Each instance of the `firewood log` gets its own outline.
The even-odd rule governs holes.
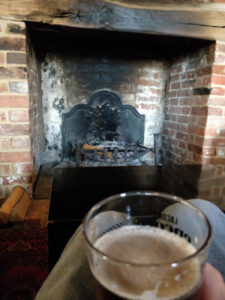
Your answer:
[[[10,215],[17,202],[19,201],[22,196],[24,192],[24,190],[22,187],[18,186],[14,188],[10,195],[5,201],[0,208],[0,223],[6,224],[8,222],[9,218]]]
[[[87,144],[83,144],[82,148],[85,150],[96,150],[94,149],[101,150],[105,150],[101,147],[100,147],[92,145]]]
[[[97,149],[95,150],[101,150],[97,152],[98,155],[103,156],[104,156],[104,148],[97,146],[87,144],[83,144],[82,148],[85,150],[93,150]],[[108,152],[107,155],[108,158],[111,158],[112,156],[112,152]]]
[[[13,209],[11,214],[9,218],[9,222],[20,222],[24,221],[27,211],[31,203],[31,200],[29,195],[25,190],[22,196],[17,203]]]

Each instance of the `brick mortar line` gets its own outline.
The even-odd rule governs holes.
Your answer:
[[[18,79],[15,78],[10,79],[12,80],[6,79],[4,79],[0,80],[0,83],[4,82],[3,83],[5,82],[6,83],[9,82],[7,83],[12,82],[20,82],[22,81],[19,80],[21,79],[16,78]],[[28,81],[26,81],[26,79],[24,79],[24,81],[21,82],[23,82],[27,82],[28,83]],[[1,94],[2,94],[4,93],[0,93]],[[19,92],[18,94],[20,94]],[[27,93],[28,95],[28,92]]]
[[[15,68],[27,68],[28,66],[29,65],[20,64],[16,64],[12,65],[12,64],[3,63],[1,64],[0,65],[0,66],[5,67],[8,69]],[[26,70],[26,72],[25,75],[27,72]],[[10,77],[9,78],[10,80]]]
[[[203,135],[197,135],[199,134],[192,133],[193,136],[203,138],[218,139],[224,139],[225,137],[224,135],[224,137],[218,136],[215,137],[215,135],[205,135],[201,136]]]
[[[8,177],[12,177],[16,176],[17,177],[30,176],[33,174],[30,172],[26,172],[18,173],[14,173],[17,171],[11,170],[10,169],[8,174],[3,172],[4,173],[0,175],[0,178]]]
[[[12,111],[22,110],[23,111],[29,111],[29,108],[20,108],[22,109],[18,108],[9,108],[3,107],[1,108],[0,106],[0,110],[3,111],[7,112]]]
[[[209,117],[208,115],[194,114],[194,115],[191,113],[186,114],[188,113],[183,114],[185,113],[175,112],[173,112],[168,113],[176,116],[182,116],[184,115],[188,117],[194,116],[203,117]],[[203,105],[197,105],[193,107],[192,106],[189,108],[206,108],[204,107],[211,108],[221,108],[223,110],[225,107],[223,106],[219,106],[211,105],[213,106],[209,105],[211,106]],[[221,115],[210,115],[210,117],[216,117],[220,118],[223,116]],[[182,106],[183,107],[181,108],[186,108],[190,106]],[[173,109],[174,107],[175,106],[177,105],[173,105]],[[178,107],[179,109],[181,106]]]
[[[4,82],[6,83],[8,83],[8,87],[9,91],[7,92],[8,91],[4,92],[0,92],[0,96],[2,96],[1,99],[4,95],[5,96],[9,97],[8,96],[16,97],[20,96],[22,97],[26,97],[27,95],[28,99],[30,95],[29,92],[23,93],[14,93],[10,91],[10,87],[9,83],[10,82],[12,83],[15,82],[20,82],[18,81],[9,81],[9,82]],[[0,80],[0,84],[3,83],[5,83],[3,82],[1,82]]]
[[[220,54],[225,54],[225,50],[220,50],[217,48],[216,47],[214,54],[215,52],[215,55],[219,53]],[[224,44],[219,44],[217,45],[221,45],[225,46],[225,42]]]
[[[205,136],[200,135],[196,133],[189,133],[188,129],[187,131],[182,131],[184,130],[180,131],[179,129],[167,128],[170,130],[172,130],[176,132],[177,133],[185,134],[190,135],[197,136],[201,138],[204,138]],[[205,127],[205,126],[203,127],[199,126],[196,128],[200,129],[198,128],[203,129],[207,129],[212,128],[210,129],[215,129],[215,127]],[[225,136],[223,137],[219,136],[217,137],[221,139],[225,138]],[[211,134],[210,137],[215,138],[215,135],[212,136]],[[209,136],[208,134],[207,136]]]
[[[11,122],[12,123],[8,122],[5,122],[3,123],[4,122],[0,123],[0,126],[5,125],[15,125],[13,126],[24,125],[30,125],[29,122],[25,123],[23,122],[19,123],[21,122],[13,122],[15,123]],[[19,136],[21,135],[15,134],[17,135],[12,134],[11,137]],[[6,137],[10,136],[9,134],[3,135],[5,134],[0,135]],[[30,127],[30,126],[28,128],[29,131]],[[26,135],[29,136],[29,133]]]
[[[184,99],[189,98],[197,97],[200,95],[190,95],[188,96],[175,96],[167,97],[168,101],[172,101],[170,100],[176,98],[179,100],[186,100]],[[209,96],[207,95],[201,95],[204,96]]]
[[[11,181],[11,179],[13,180],[15,176],[15,180],[20,178],[23,177],[27,177],[31,176],[31,173],[15,173],[17,174],[12,173],[12,171],[10,172],[11,174],[0,175],[0,178],[4,179],[2,178],[10,179],[7,181]],[[16,182],[12,183],[18,185],[22,185],[25,183],[14,183]],[[2,184],[1,188],[8,185],[7,183],[7,185],[3,184],[5,185]],[[32,182],[31,183],[32,185]]]
[[[27,78],[28,74],[27,76],[27,71],[24,70],[24,75],[27,77],[23,78],[19,78],[19,76],[15,77],[7,77],[0,79],[2,81],[9,81],[22,80],[26,81],[27,80],[28,82],[28,76]],[[17,67],[20,68],[25,68],[28,66],[12,66],[12,68],[17,68]],[[5,66],[8,67],[8,65],[4,65],[5,68]],[[11,69],[11,68],[7,68],[10,69]],[[1,68],[1,64],[0,66]]]
[[[221,78],[225,77],[225,74],[220,74],[212,72],[214,73],[210,74],[214,77],[223,77]],[[225,66],[224,64],[224,68],[225,70]]]
[[[12,37],[17,38],[15,37],[20,38],[27,40],[26,39],[26,34],[24,33],[14,33],[6,31],[6,28],[4,28],[0,33],[0,37]],[[1,22],[0,20],[0,25],[2,25]]]
[[[0,92],[0,96],[17,96],[15,97],[20,96],[29,96],[29,94],[27,93],[14,93],[10,91],[8,92],[3,92],[5,93],[1,92],[3,93]]]
[[[0,83],[3,82],[10,82],[14,81],[19,82],[28,82],[28,80],[26,79],[20,79],[16,78],[18,79],[11,79],[13,80],[9,79],[0,79]]]
[[[204,79],[209,77],[210,78],[212,74],[207,74],[209,75],[197,76],[194,78],[190,78],[182,79],[184,80],[179,79],[175,81],[171,81],[170,79],[170,85],[173,84],[185,82],[194,80],[197,81],[199,79]],[[170,88],[169,89],[170,91]]]
[[[5,150],[0,148],[0,153],[16,153],[21,152],[19,153],[29,152],[29,149],[24,148],[22,149],[18,149],[8,148],[8,150]]]
[[[18,164],[29,165],[31,164],[28,162],[12,162],[8,163],[4,162],[0,162],[0,167],[8,166],[12,167],[11,166],[20,163]]]
[[[15,110],[28,110],[31,108],[27,108],[13,107],[1,107],[0,105],[0,111],[2,109]],[[29,121],[30,123],[30,120]]]
[[[24,40],[26,43],[27,39],[24,35],[15,35],[1,34],[0,32],[0,41],[2,37],[3,38],[4,38],[19,39]],[[7,49],[4,51],[8,51]],[[8,50],[10,51],[12,51],[12,50]],[[19,50],[14,50],[17,51]]]
[[[30,136],[31,135],[19,135],[11,136],[7,135],[5,136],[1,135],[0,138],[0,142],[2,140],[16,138],[23,139],[24,138],[28,138],[28,141]]]
[[[23,67],[24,68],[29,66],[26,64],[8,64],[7,62],[5,63],[1,63],[0,66],[9,67],[15,68],[16,67]]]
[[[216,97],[220,98],[224,98],[224,95],[217,95],[211,94],[207,96],[211,97],[209,98],[213,97],[211,98],[218,98]],[[225,86],[224,87],[225,89]]]
[[[18,54],[16,53],[21,54],[27,54],[27,51],[25,50],[10,50],[4,49],[6,50],[0,49],[0,53],[14,53]]]
[[[0,96],[16,96],[14,97],[20,96],[24,96],[22,97],[26,96],[29,96],[29,93],[27,92],[16,93],[12,92],[9,90],[8,92],[0,92]],[[9,81],[12,82],[16,82],[14,81]],[[9,88],[10,89],[10,86],[8,86]]]
[[[211,84],[211,88],[217,87],[221,87],[224,88],[225,91],[225,83],[224,85],[220,84],[216,84],[212,82]]]
[[[176,70],[176,72],[171,70],[170,74],[171,76],[176,75],[184,75],[190,72],[197,72],[202,69],[209,67],[212,67],[215,63],[214,61],[212,64],[208,64],[203,66],[203,67],[192,68],[188,70],[184,71],[181,71],[177,72]],[[218,64],[217,62],[216,64]]]
[[[225,67],[225,61],[223,63],[219,63],[217,62],[213,64],[218,65],[219,65],[223,67]],[[225,59],[225,54],[224,56],[224,61]]]
[[[10,135],[6,134],[8,135],[1,135],[0,138],[0,142],[8,141],[10,142],[14,140],[25,140],[29,142],[31,142],[30,135],[24,135],[26,134],[21,135],[15,134],[17,135]],[[29,149],[30,149],[32,145],[30,144],[32,143],[28,143],[28,146],[27,145],[26,148],[27,150],[27,147],[29,147]]]
[[[30,151],[26,149],[22,150],[18,149],[19,150],[0,150],[0,153],[25,153],[30,152]],[[17,163],[21,161],[16,161],[18,162],[14,162]],[[13,163],[11,161],[8,163]],[[27,162],[31,162],[33,161],[29,161]]]
[[[220,62],[217,62],[217,60],[222,58],[223,60],[225,57],[225,49],[222,51],[216,51],[215,54],[213,64],[217,64]],[[221,63],[223,64],[222,61]]]
[[[13,182],[15,183],[9,184],[4,184],[3,187],[11,187],[16,186],[19,184],[17,183]],[[30,187],[28,186],[33,185],[33,182],[29,182],[31,183],[19,183],[20,185]]]
[[[225,65],[217,62],[214,62],[212,66],[214,67],[215,66],[220,66],[225,67]],[[225,52],[224,55],[225,57]]]

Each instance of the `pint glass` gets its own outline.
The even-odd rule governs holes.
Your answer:
[[[96,280],[96,298],[100,300],[122,299],[165,300],[198,299],[198,293],[201,287],[203,270],[211,237],[211,227],[207,218],[197,207],[178,197],[158,192],[138,191],[114,195],[103,200],[90,209],[85,218],[83,224],[87,255],[91,271]]]

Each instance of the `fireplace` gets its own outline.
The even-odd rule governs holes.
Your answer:
[[[53,266],[65,244],[91,205],[110,194],[139,189],[149,189],[177,194],[185,198],[198,197],[210,200],[225,210],[224,196],[225,192],[225,137],[224,126],[225,106],[224,102],[225,88],[225,41],[214,41],[205,23],[199,25],[195,14],[190,10],[181,13],[170,12],[170,8],[165,2],[165,11],[158,10],[153,12],[114,7],[94,1],[73,1],[69,9],[63,0],[48,11],[48,4],[40,7],[31,1],[30,13],[18,21],[12,21],[22,13],[17,11],[19,6],[15,5],[14,17],[5,18],[4,9],[0,11],[4,16],[0,23],[0,198],[5,199],[16,185],[22,185],[32,194],[34,199],[50,198],[50,194],[40,195],[37,191],[54,173],[54,182],[49,181],[51,200],[48,229],[50,250]],[[223,26],[219,28],[214,23],[212,30],[223,31]],[[62,244],[55,246],[61,238]]]
[[[66,26],[53,26],[29,22],[25,24],[20,22],[1,21],[1,33],[2,37],[0,59],[2,74],[0,86],[1,100],[1,160],[0,171],[2,185],[0,191],[1,198],[7,197],[14,186],[20,184],[32,192],[40,170],[44,168],[63,167],[77,167],[75,156],[92,157],[92,166],[113,164],[151,166],[170,163],[183,164],[218,164],[220,169],[212,176],[220,176],[223,169],[225,148],[224,137],[224,59],[225,43],[180,37],[144,34],[140,32],[107,31],[102,29],[74,28]],[[68,116],[79,106],[89,105],[93,96],[99,93],[111,93],[120,99],[119,108],[130,107],[129,111],[133,111],[136,116],[144,116],[143,136],[125,144],[115,138],[121,133],[114,129],[108,131],[108,137],[106,141],[91,140],[91,136],[77,144],[74,139],[70,145],[69,152],[73,151],[72,160],[64,144],[65,137],[63,125]],[[222,203],[223,187],[205,187],[200,192],[216,203]],[[132,158],[141,154],[138,159],[125,159],[122,163],[119,157],[130,151]],[[90,153],[81,147],[86,144],[94,148]],[[114,157],[111,162],[109,156]]]
[[[33,99],[34,106],[41,106],[42,114],[37,121],[34,121],[32,127],[38,137],[38,145],[34,139],[35,168],[39,169],[40,165],[76,166],[78,161],[79,166],[120,165],[153,165],[161,163],[161,138],[163,118],[163,105],[166,87],[168,66],[169,62],[163,53],[158,51],[160,47],[157,37],[153,48],[153,41],[144,35],[113,32],[109,34],[103,31],[77,30],[68,30],[53,27],[50,31],[48,26],[33,24],[28,24],[29,32],[29,45],[30,53],[34,53],[29,59],[30,70],[36,65],[36,72],[30,72],[31,90],[33,82],[38,82],[41,96]],[[92,151],[81,149],[83,145],[99,147]],[[90,158],[88,163],[80,163],[83,156]],[[135,45],[139,40],[139,46]],[[144,52],[148,49],[149,53]]]

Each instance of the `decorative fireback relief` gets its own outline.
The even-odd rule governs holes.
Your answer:
[[[138,113],[136,109],[129,105],[123,105],[117,94],[107,90],[103,90],[95,93],[91,96],[87,104],[78,104],[73,107],[70,112],[63,114],[62,130],[63,142],[63,159],[70,160],[74,155],[74,150],[83,146],[89,147],[88,150],[92,149],[99,150],[100,148],[95,146],[104,147],[100,149],[116,147],[120,149],[127,147],[143,145],[144,137],[144,126],[145,116]]]

